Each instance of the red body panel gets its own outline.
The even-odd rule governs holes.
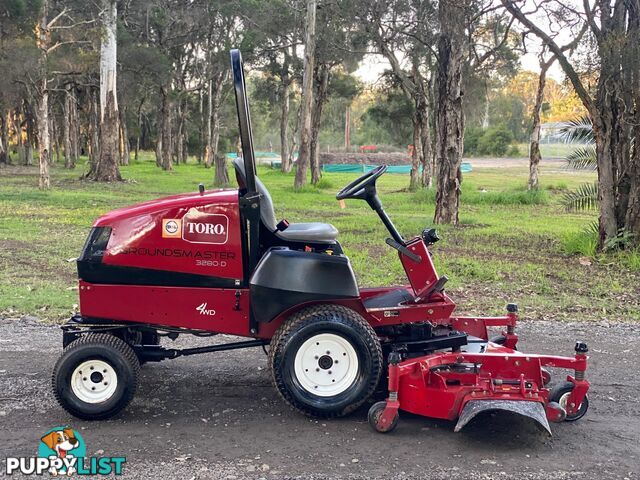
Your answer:
[[[212,288],[140,286],[124,285],[97,285],[80,282],[81,311],[84,316],[110,319],[117,321],[134,321],[142,323],[202,330],[245,336],[249,336],[249,293],[247,289],[240,290]],[[240,293],[238,298],[236,291]]]
[[[230,279],[241,279],[243,274],[238,194],[237,190],[216,190],[203,194],[189,194],[172,196],[113,211],[101,217],[94,223],[94,227],[107,226],[113,228],[103,260],[105,264],[187,273]]]

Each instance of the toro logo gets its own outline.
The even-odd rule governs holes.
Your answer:
[[[192,219],[185,217],[182,225],[183,229],[182,234],[183,240],[193,243],[220,244],[225,244],[228,239],[228,230],[229,220],[226,215],[218,214],[205,214]]]

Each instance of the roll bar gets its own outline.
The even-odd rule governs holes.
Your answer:
[[[230,54],[232,73],[240,135],[242,147],[245,175],[245,181],[248,195],[256,193],[256,183],[255,179],[256,175],[255,158],[253,143],[250,114],[245,82],[242,56],[239,49],[231,49]]]

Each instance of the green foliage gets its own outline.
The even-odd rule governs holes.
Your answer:
[[[477,149],[479,154],[483,155],[504,156],[506,153],[510,144],[513,140],[513,133],[503,125],[488,128],[479,140]]]
[[[597,207],[599,202],[598,197],[598,183],[587,183],[581,185],[575,190],[565,193],[561,201],[563,206],[567,212],[571,212],[587,210],[595,210]]]
[[[398,89],[393,89],[385,95],[381,93],[375,97],[375,103],[366,110],[361,119],[362,125],[354,140],[358,144],[389,144],[405,146],[412,143],[412,126],[411,117],[412,105],[403,93]]]
[[[593,143],[593,133],[591,119],[586,115],[564,122],[564,123],[561,129],[561,134],[566,143]]]
[[[467,129],[465,133],[465,154],[472,156],[474,155],[495,156],[501,157],[507,153],[513,140],[513,135],[509,129],[504,125],[497,125],[484,130],[476,128]]]
[[[578,147],[572,152],[569,153],[565,158],[567,165],[571,168],[575,169],[596,170],[597,166],[597,157],[595,145],[589,144],[584,146]]]
[[[507,156],[512,157],[518,157],[521,155],[520,150],[517,144],[512,144],[509,148],[507,152]]]
[[[470,156],[477,155],[478,151],[478,144],[479,140],[483,135],[485,131],[481,128],[477,127],[470,127],[465,129],[464,142],[464,154]]]
[[[598,246],[598,233],[593,231],[592,229],[586,229],[584,230],[565,234],[561,241],[562,249],[567,255],[580,255],[590,257],[594,257],[596,254]]]

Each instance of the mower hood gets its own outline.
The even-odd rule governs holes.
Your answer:
[[[476,416],[482,412],[498,410],[502,410],[511,412],[533,419],[539,427],[551,436],[551,430],[546,415],[545,409],[542,403],[535,401],[501,400],[473,400],[466,403],[460,415],[454,431],[458,432],[464,427]]]

